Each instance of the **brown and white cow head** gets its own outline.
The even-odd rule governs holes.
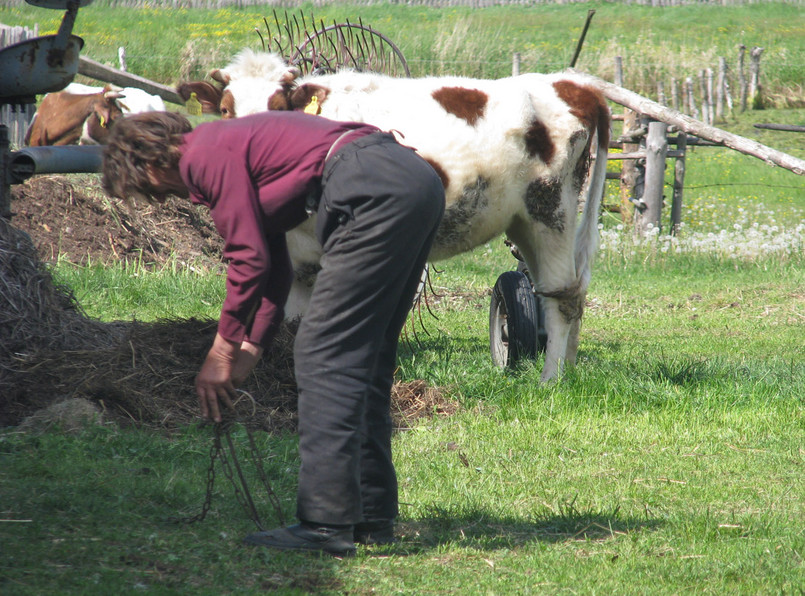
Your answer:
[[[254,77],[250,76],[235,78],[231,78],[223,71],[213,71],[210,76],[221,84],[223,88],[220,104],[220,112],[223,118],[228,119],[262,112],[268,109],[286,110],[295,109],[294,105],[300,101],[301,95],[297,95],[294,100],[295,81],[301,75],[298,68],[286,66],[284,71],[276,78]]]
[[[123,96],[118,90],[105,90],[92,104],[92,111],[84,122],[82,133],[79,144],[105,144],[111,131],[112,126],[117,119],[123,117],[123,111],[119,101]]]
[[[228,66],[211,71],[210,77],[220,85],[222,90],[219,106],[222,117],[228,119],[264,111],[268,108],[266,99],[279,92],[281,97],[286,96],[294,86],[294,81],[302,74],[299,69],[286,63],[280,56],[270,53],[260,53],[247,49],[240,52]],[[275,109],[286,109],[284,100]]]

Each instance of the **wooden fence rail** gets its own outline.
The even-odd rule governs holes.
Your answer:
[[[626,172],[620,176],[622,183],[622,198],[625,185],[627,198],[634,206],[634,229],[637,234],[645,234],[649,228],[661,228],[661,212],[663,203],[665,162],[668,157],[675,157],[673,192],[671,211],[671,231],[675,232],[681,222],[681,213],[685,168],[685,152],[688,145],[706,143],[712,145],[722,145],[789,170],[796,174],[805,176],[805,160],[782,152],[741,136],[733,134],[705,123],[648,99],[617,85],[581,72],[588,84],[601,90],[608,99],[628,109],[623,121],[638,122],[643,124],[631,129],[625,129],[623,138],[614,140],[613,147],[620,145],[624,152],[609,155],[609,159],[620,159],[627,163],[636,161],[638,165],[632,165],[637,174],[627,178]],[[673,141],[667,135],[668,125],[673,126],[679,133]],[[668,145],[674,141],[677,150],[670,150]],[[621,212],[627,213],[622,199]],[[635,151],[633,142],[639,139],[639,143]]]

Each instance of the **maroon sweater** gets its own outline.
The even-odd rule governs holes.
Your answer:
[[[309,193],[320,193],[321,176],[328,151],[344,132],[354,130],[343,142],[348,142],[379,130],[371,125],[352,122],[338,122],[298,112],[266,112],[251,116],[202,124],[186,135],[180,166],[180,173],[189,190],[192,202],[207,206],[217,229],[224,239],[224,256],[228,261],[226,294],[217,331],[226,339],[238,343],[244,339],[267,348],[284,316],[284,306],[290,290],[293,274],[284,233],[297,226],[306,218],[305,203]]]

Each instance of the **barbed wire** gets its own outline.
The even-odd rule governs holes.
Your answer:
[[[784,189],[803,190],[803,185],[775,185],[759,183],[749,183],[737,182],[735,183],[722,183],[702,185],[685,185],[685,191],[690,190],[713,188],[743,186],[759,187],[779,189]]]

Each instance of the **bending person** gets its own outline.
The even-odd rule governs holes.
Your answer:
[[[267,112],[245,118],[204,123],[195,128],[180,114],[153,112],[128,117],[116,123],[104,152],[103,185],[108,195],[126,199],[134,196],[162,202],[170,194],[207,206],[224,243],[224,257],[229,261],[225,297],[216,336],[194,383],[203,417],[219,422],[223,407],[231,407],[236,387],[247,377],[279,329],[293,274],[284,234],[317,212],[316,234],[324,252],[308,309],[300,324],[294,347],[298,399],[300,468],[297,501],[298,525],[247,535],[245,542],[279,549],[323,551],[341,556],[355,552],[355,543],[371,544],[393,542],[393,525],[398,512],[397,480],[392,462],[390,400],[399,337],[444,209],[444,191],[438,175],[415,151],[396,142],[393,136],[364,123],[337,122],[297,112]]]

